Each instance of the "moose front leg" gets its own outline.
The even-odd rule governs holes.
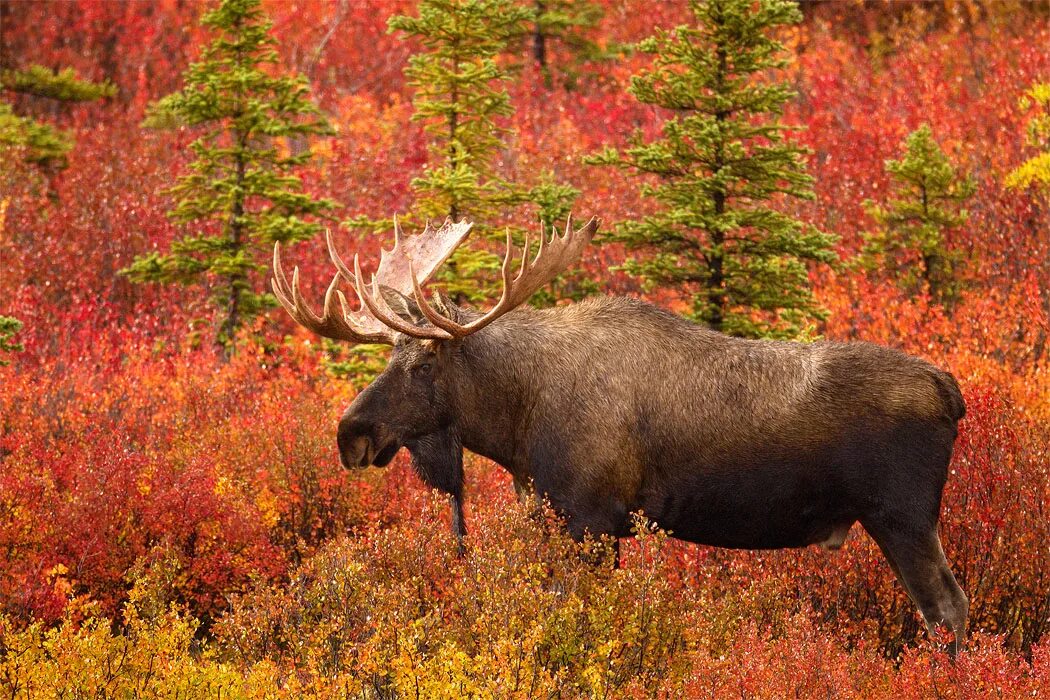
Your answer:
[[[451,518],[452,529],[457,541],[457,550],[460,555],[465,554],[465,538],[467,534],[463,510],[463,454],[462,445],[457,435],[449,430],[429,434],[405,444],[412,458],[413,468],[426,484],[449,495],[452,509]]]
[[[461,494],[451,494],[450,498],[452,509],[452,528],[457,541],[457,554],[462,557],[465,553],[465,538],[467,533],[464,518],[462,496]]]

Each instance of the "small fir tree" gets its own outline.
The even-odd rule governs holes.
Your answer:
[[[72,135],[47,124],[16,114],[12,106],[5,102],[0,102],[0,148],[18,150],[24,160],[51,172],[67,167],[67,156],[73,145]],[[115,86],[108,82],[96,83],[78,79],[72,69],[68,68],[58,71],[53,71],[39,65],[33,65],[24,70],[0,70],[0,87],[11,92],[67,103],[94,101],[114,96],[116,92]]]
[[[506,85],[513,75],[510,68],[499,60],[510,39],[521,34],[532,12],[510,0],[421,0],[418,17],[401,15],[390,18],[389,28],[417,40],[423,50],[410,58],[406,74],[415,91],[413,119],[422,123],[429,140],[430,160],[423,174],[410,182],[416,197],[414,217],[417,224],[426,219],[470,218],[476,223],[471,237],[503,242],[505,232],[484,226],[507,208],[530,204],[538,209],[541,220],[549,224],[565,216],[578,192],[574,188],[557,182],[549,171],[530,187],[512,182],[498,174],[497,158],[510,132],[503,121],[513,113]],[[458,299],[481,300],[489,290],[478,281],[498,270],[499,257],[484,249],[461,248],[454,255],[443,278],[449,293]],[[386,233],[391,221],[360,216],[347,222],[348,226]]]
[[[625,269],[643,279],[646,285],[675,287],[691,298],[691,317],[717,330],[740,336],[792,337],[811,332],[813,322],[824,315],[812,296],[806,262],[834,262],[833,238],[770,206],[783,198],[813,199],[812,180],[805,172],[804,149],[786,140],[787,126],[780,121],[784,103],[795,94],[785,84],[764,79],[765,73],[788,65],[773,31],[802,19],[795,4],[781,0],[691,0],[696,25],[658,31],[639,45],[640,50],[654,57],[652,69],[632,79],[630,91],[639,101],[669,110],[673,114],[662,126],[662,137],[647,142],[637,133],[631,146],[621,152],[611,148],[588,160],[593,164],[611,165],[654,177],[641,186],[642,194],[658,202],[658,210],[640,221],[624,222],[608,237],[641,254],[624,265]]]
[[[963,252],[948,245],[949,232],[967,222],[968,212],[961,207],[974,194],[975,186],[971,179],[959,175],[935,141],[929,125],[924,125],[907,137],[903,144],[904,156],[901,160],[887,160],[885,166],[892,180],[892,196],[882,205],[867,200],[865,207],[879,226],[876,232],[867,234],[862,259],[869,271],[879,270],[895,277],[903,289],[913,294],[923,290],[938,302],[950,302],[958,295]]]
[[[1026,143],[1038,153],[1009,173],[1004,183],[1007,188],[1017,190],[1033,187],[1050,193],[1050,83],[1035,83],[1027,90],[1020,100],[1020,109],[1032,112],[1026,127]]]
[[[295,171],[312,157],[309,150],[292,149],[287,141],[332,133],[330,126],[309,98],[306,80],[300,76],[277,75],[278,57],[269,21],[260,7],[260,0],[224,0],[218,8],[204,15],[201,23],[218,34],[185,73],[185,88],[160,100],[152,109],[145,125],[159,127],[184,125],[204,131],[190,147],[196,158],[170,192],[178,200],[169,214],[175,222],[192,226],[192,232],[172,244],[170,253],[151,252],[138,258],[123,272],[136,282],[203,283],[210,286],[214,303],[224,311],[216,341],[227,349],[238,328],[275,302],[269,294],[258,292],[256,271],[266,268],[257,261],[271,254],[275,241],[286,243],[307,240],[320,231],[320,224],[303,218],[324,215],[335,203],[305,194]]]

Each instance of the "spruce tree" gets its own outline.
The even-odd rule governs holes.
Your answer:
[[[222,309],[223,316],[216,340],[227,349],[239,327],[274,303],[270,295],[256,291],[262,283],[255,271],[262,270],[276,240],[285,243],[307,240],[319,232],[321,225],[304,217],[323,216],[335,203],[305,194],[296,170],[311,158],[310,152],[291,148],[287,141],[332,133],[330,126],[309,98],[306,78],[279,74],[275,39],[270,35],[271,23],[260,8],[260,0],[223,0],[218,8],[205,14],[201,21],[217,35],[185,73],[185,87],[154,104],[145,125],[159,127],[186,125],[203,133],[190,147],[196,158],[170,191],[177,201],[169,215],[175,222],[189,226],[191,232],[172,244],[170,252],[144,254],[123,271],[134,281],[209,285],[214,303]]]
[[[968,214],[962,206],[976,191],[973,181],[958,174],[936,142],[928,125],[924,125],[907,137],[903,144],[904,154],[902,160],[888,160],[884,166],[891,177],[892,196],[882,205],[867,200],[866,208],[879,227],[877,231],[867,234],[862,259],[867,269],[893,275],[903,289],[913,294],[923,290],[938,302],[950,302],[956,297],[961,288],[960,271],[962,251],[948,245],[948,233],[967,222]]]
[[[509,208],[530,204],[538,210],[540,219],[549,225],[565,216],[578,192],[571,187],[557,182],[551,172],[543,173],[532,187],[509,181],[498,173],[498,156],[511,132],[504,124],[513,111],[506,88],[513,71],[501,57],[512,37],[519,36],[532,15],[530,10],[510,0],[421,0],[417,17],[401,15],[390,18],[389,29],[415,39],[423,49],[409,59],[406,75],[415,91],[413,119],[422,123],[429,140],[430,159],[423,173],[410,182],[416,197],[414,210],[407,218],[417,226],[424,220],[468,217],[476,223],[471,238],[492,240],[498,251],[506,233],[485,225]],[[500,257],[482,247],[458,249],[441,279],[455,299],[481,300],[492,290],[481,280],[498,270]],[[347,225],[386,234],[391,221],[361,216],[348,221]],[[520,240],[523,230],[514,235]]]
[[[64,169],[67,165],[67,156],[73,145],[73,138],[71,134],[44,123],[16,114],[12,106],[5,102],[0,102],[0,147],[4,150],[13,149],[19,152],[22,159],[49,171]],[[7,91],[67,103],[94,101],[116,95],[115,86],[108,82],[96,83],[78,79],[72,69],[68,68],[56,72],[37,64],[23,70],[6,69],[0,72],[0,87]]]
[[[690,317],[715,329],[740,336],[791,337],[809,333],[815,320],[824,316],[809,287],[807,262],[832,263],[834,239],[772,207],[786,198],[813,199],[812,180],[805,172],[804,149],[790,142],[780,119],[785,102],[795,95],[784,83],[768,80],[768,73],[789,64],[773,32],[802,19],[794,3],[779,0],[692,0],[689,4],[696,23],[669,31],[660,29],[637,47],[654,58],[651,69],[633,78],[629,90],[639,101],[668,110],[673,115],[662,124],[662,136],[646,143],[639,131],[625,150],[608,149],[588,160],[593,164],[617,166],[648,177],[641,186],[642,194],[656,201],[657,211],[639,221],[622,222],[608,238],[639,254],[623,266],[650,286],[676,287],[691,300]]]

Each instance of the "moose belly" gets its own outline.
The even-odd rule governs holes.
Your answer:
[[[644,495],[642,509],[648,517],[677,538],[705,545],[747,549],[775,549],[820,544],[833,547],[840,544],[850,526],[859,516],[856,506],[847,495],[845,485],[826,470],[800,469],[802,465],[768,464],[759,467],[721,471],[673,481]]]

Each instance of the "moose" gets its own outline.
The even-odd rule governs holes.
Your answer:
[[[463,448],[490,459],[510,472],[517,490],[536,489],[563,517],[572,536],[630,536],[634,513],[640,512],[675,537],[699,544],[746,549],[790,548],[816,544],[836,550],[857,521],[871,535],[930,628],[945,624],[954,634],[951,653],[959,651],[965,632],[969,603],[946,562],[937,530],[941,498],[964,401],[953,375],[899,351],[867,343],[767,341],[729,337],[632,298],[608,296],[541,310],[523,306],[531,295],[577,261],[600,225],[595,217],[575,231],[570,218],[564,233],[541,231],[534,257],[526,237],[519,259],[508,232],[500,299],[487,313],[464,308],[438,292],[428,300],[422,288],[467,236],[472,223],[451,221],[406,238],[395,218],[393,250],[384,251],[368,285],[355,253],[351,271],[326,236],[335,271],[319,317],[302,298],[297,267],[288,281],[275,245],[273,291],[295,321],[321,336],[354,343],[383,343],[394,347],[387,368],[354,400],[338,423],[337,444],[344,467],[386,466],[404,446],[422,480],[451,497],[454,529],[463,542]],[[361,303],[355,311],[338,288],[341,280],[353,288]]]

